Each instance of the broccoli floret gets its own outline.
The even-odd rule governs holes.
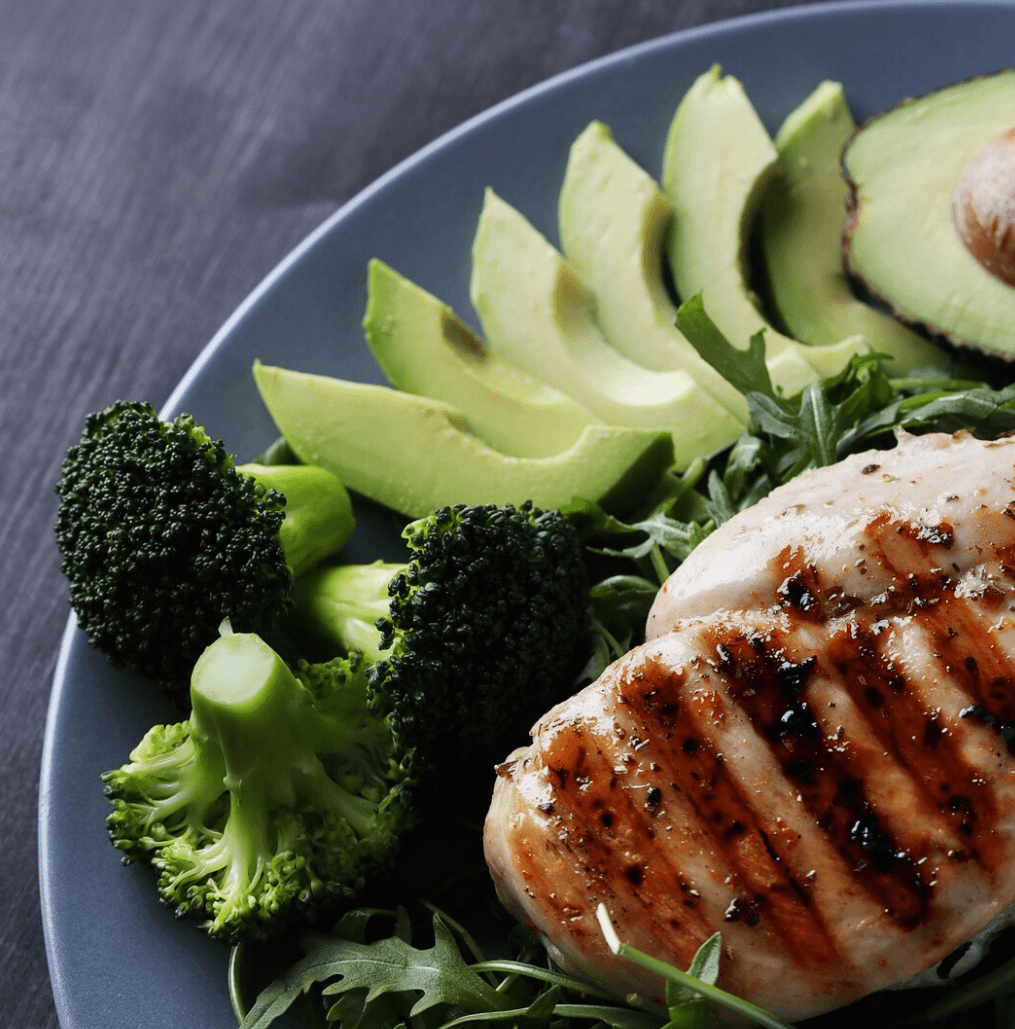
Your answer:
[[[67,453],[56,489],[60,499],[55,535],[75,612],[91,643],[117,665],[132,668],[167,684],[184,684],[202,650],[215,639],[221,620],[228,618],[237,631],[267,632],[282,610],[295,577],[339,550],[352,531],[353,517],[349,496],[337,477],[320,469],[301,466],[237,465],[221,441],[214,441],[188,414],[163,423],[149,403],[120,401],[88,417],[81,439]]]
[[[294,671],[258,635],[226,634],[211,645],[196,662],[191,683],[192,712],[187,722],[151,728],[124,766],[102,776],[113,809],[106,820],[112,842],[123,853],[123,861],[146,860],[157,870],[160,899],[178,915],[197,918],[210,936],[230,942],[268,939],[296,924],[315,921],[356,897],[370,878],[390,867],[412,818],[411,785],[383,715],[369,711],[366,663],[358,653],[315,666],[302,661]]]
[[[402,749],[413,755],[414,767],[432,794],[453,785],[458,792],[472,782],[486,791],[491,767],[522,741],[535,719],[572,690],[590,649],[589,580],[583,549],[569,520],[558,510],[541,511],[528,502],[519,507],[488,505],[446,507],[409,525],[403,534],[413,555],[407,564],[324,568],[305,578],[295,599],[295,614],[338,649],[352,644],[363,646],[361,634],[350,640],[349,630],[360,604],[359,628],[379,616],[378,661],[371,667],[371,686],[390,707],[390,723]],[[387,593],[387,612],[379,607]]]

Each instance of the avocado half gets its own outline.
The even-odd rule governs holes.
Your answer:
[[[1009,157],[1004,160],[1004,138],[1015,126],[1015,68],[961,82],[903,102],[861,125],[848,141],[842,155],[842,172],[847,184],[847,211],[842,240],[844,267],[874,297],[881,300],[900,320],[923,328],[959,346],[972,347],[1009,360],[1015,359],[1015,287],[966,243],[959,229],[972,201],[979,209],[979,218],[993,250],[1015,256],[1015,145],[1008,148]],[[984,193],[994,196],[994,211],[983,201]]]

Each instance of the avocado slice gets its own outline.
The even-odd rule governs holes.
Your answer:
[[[572,447],[556,456],[539,458],[512,457],[495,451],[469,432],[462,412],[451,404],[384,387],[253,363],[256,385],[277,427],[301,461],[334,472],[348,488],[411,518],[420,517],[442,506],[463,503],[519,504],[528,500],[543,508],[560,508],[577,496],[600,504],[609,511],[623,513],[655,486],[672,462],[672,441],[667,432],[594,425],[587,426]]]
[[[608,424],[667,429],[673,436],[675,468],[684,469],[694,458],[719,451],[743,434],[743,425],[682,370],[658,372],[645,369],[619,354],[605,341],[595,321],[595,298],[560,253],[516,210],[488,189],[473,245],[471,296],[490,347],[506,361],[566,392]]]
[[[577,441],[586,426],[601,421],[568,396],[500,360],[469,326],[459,319],[448,306],[376,258],[368,265],[368,303],[363,323],[368,344],[387,378],[397,389],[448,402],[462,410],[469,429],[492,448],[515,457],[548,457],[568,449]]]
[[[785,120],[774,140],[782,162],[764,190],[759,212],[761,248],[764,255],[772,303],[790,334],[813,347],[830,344],[850,334],[863,334],[873,350],[892,355],[891,372],[904,373],[926,365],[948,366],[949,361],[943,351],[893,318],[856,298],[843,269],[841,237],[846,188],[840,170],[840,155],[855,126],[841,83],[825,80]]]
[[[667,239],[667,250],[677,292],[684,301],[701,293],[707,313],[730,342],[744,349],[753,335],[763,329],[772,383],[790,395],[819,378],[839,372],[853,354],[870,351],[862,336],[852,336],[828,345],[809,347],[777,331],[762,315],[758,300],[747,284],[746,253],[748,238],[762,190],[780,162],[775,146],[737,78],[722,75],[717,64],[696,79],[677,108],[666,139],[661,185],[673,209],[673,220]]]
[[[609,345],[633,362],[654,371],[684,370],[723,407],[746,421],[747,409],[745,397],[698,355],[697,351],[676,327],[676,309],[663,282],[663,238],[672,216],[669,205],[656,182],[617,144],[606,124],[594,120],[573,142],[559,198],[558,214],[561,248],[566,259],[596,297],[596,321]]]
[[[921,325],[959,345],[974,347],[1010,359],[1015,355],[1015,287],[992,273],[966,246],[953,220],[953,200],[964,173],[978,153],[1015,124],[1015,69],[959,83],[902,103],[865,123],[856,132],[842,155],[849,194],[843,244],[847,269],[904,321]],[[1009,162],[1006,175],[1006,189],[1012,190],[1013,172]],[[1008,237],[1009,248],[1015,239],[1015,227]]]

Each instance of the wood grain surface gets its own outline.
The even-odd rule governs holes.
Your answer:
[[[149,399],[158,407],[221,323],[285,254],[343,202],[414,150],[488,106],[559,71],[657,35],[786,3],[747,0],[225,0],[1,0],[0,19],[0,433],[5,455],[0,480],[0,779],[0,984],[0,1027],[57,1026],[46,962],[37,885],[36,827],[39,768],[49,690],[68,604],[52,534],[56,505],[53,489],[64,450],[80,434],[85,414],[119,398]]]

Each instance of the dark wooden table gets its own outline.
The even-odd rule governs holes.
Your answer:
[[[285,254],[347,199],[414,150],[491,104],[560,71],[651,37],[760,9],[788,6],[783,0],[275,0],[0,0],[0,435],[6,457],[0,479],[0,780],[4,789],[0,818],[0,1027],[56,1027],[39,907],[36,850],[37,790],[48,695],[68,603],[52,535],[56,504],[53,488],[64,450],[80,434],[84,415],[118,398],[148,399],[158,407],[221,323]]]

